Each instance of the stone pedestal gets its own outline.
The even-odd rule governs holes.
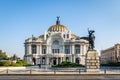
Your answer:
[[[99,58],[98,54],[96,50],[89,50],[86,55],[86,60],[85,65],[86,63],[86,71],[89,72],[98,72],[100,67]]]

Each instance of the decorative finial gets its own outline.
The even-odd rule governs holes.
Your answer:
[[[57,16],[57,18],[56,25],[60,25],[60,19],[59,21],[60,16]]]

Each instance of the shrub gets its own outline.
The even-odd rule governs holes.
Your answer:
[[[101,66],[120,66],[120,62],[115,62],[117,63],[113,62],[110,62],[106,64],[101,64]]]
[[[52,65],[52,67],[83,67],[85,66],[80,64],[69,62],[63,61],[65,62],[63,62],[60,64],[56,65]]]

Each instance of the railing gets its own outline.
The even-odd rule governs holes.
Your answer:
[[[0,73],[1,74],[86,74],[87,72],[86,73],[84,69],[65,69],[67,70],[63,69],[47,69],[49,70],[41,69],[14,69],[16,70],[10,69],[6,69],[2,70],[1,68]],[[101,71],[97,74],[120,74],[120,70],[102,70],[104,71]],[[96,73],[92,73],[90,74],[94,74]]]

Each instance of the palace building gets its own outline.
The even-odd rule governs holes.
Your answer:
[[[68,61],[71,62],[85,65],[85,58],[88,48],[89,44],[88,40],[85,39],[85,37],[80,37],[74,34],[72,34],[66,26],[60,24],[60,21],[58,16],[57,19],[56,24],[51,26],[52,27],[49,27],[48,31],[38,37],[31,36],[33,37],[26,39],[24,45],[25,43],[25,51],[24,60],[28,62],[29,63],[37,65],[37,64],[54,65],[59,64],[64,61]]]
[[[104,50],[101,50],[101,63],[104,64],[112,62],[120,62],[120,44],[116,43],[118,44],[116,44],[113,46]]]

